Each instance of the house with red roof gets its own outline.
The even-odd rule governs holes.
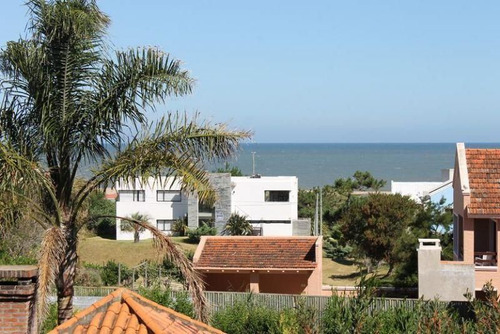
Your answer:
[[[54,329],[48,334],[69,333],[78,333],[82,334],[99,333],[118,333],[131,334],[166,333],[193,334],[197,333],[212,334],[223,334],[223,332],[191,318],[183,314],[174,311],[151,301],[129,290],[121,288],[115,291],[74,316]]]
[[[223,291],[294,294],[321,295],[322,287],[322,237],[270,237],[248,236],[203,236],[193,258],[194,267],[204,278],[207,291]]]
[[[453,182],[454,196],[454,207],[453,211],[454,217],[454,260],[467,264],[473,264],[475,268],[475,291],[480,291],[484,284],[491,280],[496,289],[500,288],[500,273],[498,269],[498,259],[499,247],[498,242],[500,234],[499,224],[500,220],[500,149],[488,149],[466,148],[463,143],[458,143],[457,147]]]

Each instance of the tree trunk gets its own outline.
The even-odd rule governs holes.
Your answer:
[[[138,230],[137,230],[135,231],[134,232],[134,243],[138,243],[140,238],[140,235]]]
[[[74,284],[74,280],[76,275],[77,253],[77,232],[74,224],[68,223],[61,227],[63,235],[67,242],[67,246],[63,260],[60,266],[58,275],[56,281],[58,309],[58,325],[69,319],[73,316],[73,306]]]

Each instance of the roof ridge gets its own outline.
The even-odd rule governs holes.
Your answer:
[[[128,291],[124,291],[122,295],[122,299],[130,308],[147,326],[153,333],[158,334],[162,334],[163,330],[149,315],[147,311],[145,311],[143,307],[136,301],[130,295]]]
[[[142,305],[134,299],[137,299],[145,303],[150,305],[152,307],[159,309],[172,315],[178,318],[189,323],[192,323],[206,330],[214,331],[214,328],[211,328],[206,324],[195,319],[193,319],[186,315],[178,312],[174,310],[159,304],[151,300],[147,299],[140,295],[135,292],[125,289],[126,290],[124,294],[128,299],[127,304],[129,300],[134,304],[135,302],[135,307],[141,307]],[[217,329],[217,333],[225,333]]]

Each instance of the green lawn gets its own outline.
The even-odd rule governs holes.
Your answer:
[[[344,260],[346,261],[335,261],[329,258],[323,257],[323,285],[342,286],[354,286],[358,284],[361,276],[359,269],[358,263],[354,261]],[[388,270],[388,266],[381,266],[376,274],[376,275],[380,277],[385,275]]]
[[[78,252],[80,261],[88,263],[98,264],[102,264],[110,260],[114,260],[117,262],[123,263],[130,267],[138,264],[148,259],[156,259],[156,254],[151,239],[143,240],[138,243],[131,241],[122,241],[100,238],[102,237],[82,237],[79,242]],[[195,252],[197,245],[190,244],[185,242],[186,237],[171,237],[179,247],[187,252]]]
[[[110,260],[123,263],[130,267],[134,266],[147,259],[156,259],[156,254],[151,239],[141,241],[137,244],[132,241],[121,241],[106,239],[99,237],[83,237],[80,240],[78,249],[80,260],[87,263],[102,264]],[[327,258],[323,258],[323,284],[337,286],[349,286],[356,285],[359,281],[360,275],[357,263],[348,261],[338,262]],[[196,249],[197,245],[186,243],[186,237],[172,237],[175,243],[185,251],[194,253]],[[383,268],[378,274],[386,274],[387,268]]]

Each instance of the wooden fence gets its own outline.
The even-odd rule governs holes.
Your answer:
[[[317,311],[318,319],[321,319],[328,302],[331,297],[323,296],[289,295],[283,294],[270,294],[262,293],[256,294],[236,292],[217,292],[207,291],[205,294],[210,306],[210,311],[215,312],[222,310],[238,302],[250,300],[255,303],[276,310],[282,310],[295,307],[300,300],[310,307]],[[373,298],[368,307],[368,312],[387,310],[397,307],[414,308],[420,300],[416,299],[384,298]],[[115,287],[83,287],[75,286],[75,296],[105,296],[115,290]],[[456,310],[462,315],[468,313],[469,305],[467,302],[455,302],[447,303],[443,302],[443,304]],[[171,297],[175,299],[181,291],[171,291]],[[348,297],[343,297],[347,303],[352,299]]]

